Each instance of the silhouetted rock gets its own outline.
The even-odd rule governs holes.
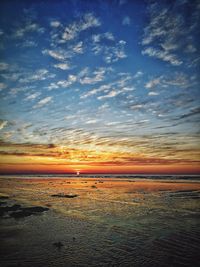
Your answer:
[[[56,194],[50,195],[53,197],[66,198],[74,198],[80,196],[77,194],[66,194],[58,193],[60,194]]]
[[[11,212],[19,210],[21,207],[20,205],[12,205],[14,206],[10,206],[0,207],[0,216],[9,215],[9,212]]]
[[[64,244],[63,243],[59,241],[60,242],[56,242],[52,244],[59,249],[62,249],[60,248],[64,246]]]
[[[30,212],[34,213],[37,212],[35,213],[47,211],[50,209],[46,207],[36,206],[35,206],[33,207],[22,208],[22,210],[26,212]]]
[[[4,201],[0,201],[0,206],[7,204],[8,203]]]
[[[17,219],[22,218],[29,216],[31,216],[33,213],[34,215],[34,213],[26,211],[20,210],[21,211],[12,212],[10,213],[10,217]]]
[[[0,200],[9,199],[9,197],[7,196],[0,196]]]
[[[16,219],[25,217],[40,213],[41,212],[48,211],[49,209],[49,208],[37,206],[33,207],[31,207],[19,208],[17,211],[13,212],[10,213],[10,217],[16,218]],[[17,206],[16,204],[15,206]]]
[[[37,206],[31,207],[22,207],[21,205],[15,204],[16,205],[0,207],[0,216],[3,217],[11,217],[16,219],[26,217],[32,215],[37,214],[41,212],[48,211],[49,209],[50,208]]]

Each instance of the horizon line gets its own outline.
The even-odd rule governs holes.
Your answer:
[[[55,175],[64,176],[71,175],[79,177],[77,176],[91,175],[131,175],[135,176],[138,175],[145,176],[143,175],[156,176],[160,176],[158,175],[167,176],[175,175],[179,176],[183,176],[187,175],[198,176],[200,175],[200,173],[133,173],[123,172],[119,173],[113,172],[101,172],[97,173],[93,172],[83,173],[85,172],[80,173],[77,175],[76,172],[61,173],[57,172],[49,172],[42,173],[32,172],[10,173],[1,173],[0,171],[0,175],[4,176],[9,175],[13,176],[18,175],[30,175],[34,176],[41,175]]]

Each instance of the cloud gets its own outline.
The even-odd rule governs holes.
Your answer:
[[[18,87],[16,88],[12,88],[9,93],[12,97],[16,97],[19,92],[23,92],[27,90],[27,89],[31,89],[27,87]]]
[[[134,104],[136,105],[132,105],[130,108],[130,109],[135,110],[140,110],[144,108],[144,104]]]
[[[134,89],[134,87],[122,87],[124,88],[119,88],[116,90],[111,90],[108,94],[97,97],[97,99],[101,100],[107,98],[111,98],[116,96],[122,93],[125,93],[129,91],[133,91]]]
[[[49,84],[51,85],[47,86],[48,90],[58,89],[60,87],[55,83],[51,83]]]
[[[111,87],[111,85],[109,84],[105,85],[102,85],[98,88],[97,89],[93,89],[89,91],[80,97],[81,98],[86,98],[90,96],[94,95],[103,91],[108,91]]]
[[[83,99],[96,94],[100,93],[104,93],[107,95],[99,96],[98,99],[100,100],[106,98],[110,98],[122,93],[129,91],[133,91],[135,89],[133,85],[130,85],[132,78],[130,75],[125,73],[123,77],[113,82],[102,85],[100,87],[96,88],[94,88],[81,96],[82,97],[79,97]]]
[[[72,45],[67,47],[67,49],[63,49],[59,48],[53,50],[49,49],[46,49],[42,50],[42,52],[44,55],[48,55],[54,59],[60,61],[61,61],[66,64],[67,64],[66,60],[68,60],[74,56],[72,55],[81,54],[84,52],[83,43],[82,41],[81,41],[74,45]]]
[[[103,35],[103,37],[107,39],[107,40],[114,41],[115,39],[112,33],[110,32],[105,32]]]
[[[35,41],[31,40],[25,40],[22,45],[24,47],[36,47],[38,45]],[[19,45],[20,47],[20,44]]]
[[[141,71],[137,71],[135,75],[134,74],[134,79],[136,79],[142,77],[144,73]]]
[[[68,63],[60,63],[52,65],[56,68],[58,68],[62,70],[66,70],[70,69],[70,67]]]
[[[92,35],[92,40],[93,44],[96,44],[101,42],[102,41],[107,40],[114,41],[115,39],[112,33],[110,32],[104,32],[106,33]]]
[[[7,70],[9,68],[9,64],[8,64],[4,62],[0,62],[0,71]]]
[[[84,77],[80,79],[80,83],[83,84],[95,84],[101,81],[103,81],[106,70],[105,68],[99,68],[99,69],[93,72],[93,76],[92,77],[86,76],[84,76]]]
[[[157,92],[149,92],[148,95],[151,96],[156,96],[160,94]]]
[[[100,96],[96,98],[100,100],[107,98],[111,98],[116,96],[122,92],[123,91],[119,91],[114,90],[110,91],[107,95]]]
[[[84,123],[88,124],[95,124],[99,121],[95,119],[91,119],[93,120],[89,120]]]
[[[17,81],[22,74],[21,71],[16,69],[17,67],[16,68],[13,66],[9,65],[9,68],[7,72],[1,74],[2,77],[8,81]]]
[[[178,66],[182,64],[183,62],[182,60],[178,59],[176,55],[172,54],[170,54],[165,50],[158,49],[151,47],[147,48],[146,47],[143,51],[142,49],[142,55],[148,55],[148,56],[157,58],[170,63],[175,66]]]
[[[59,21],[55,20],[54,20],[50,22],[50,26],[54,28],[57,28],[62,25],[61,24]]]
[[[29,33],[30,32],[35,32],[42,33],[44,32],[44,28],[41,27],[36,23],[27,22],[29,23],[25,24],[25,26],[23,26],[15,30],[13,37],[16,38],[23,38],[25,34]]]
[[[154,78],[150,80],[144,85],[145,87],[146,88],[151,90],[159,86],[159,89],[165,88],[172,87],[172,86],[177,88],[178,87],[185,89],[186,88],[192,87],[197,84],[196,76],[189,76],[186,74],[182,72],[175,72],[175,73],[168,75],[163,75],[159,77]]]
[[[163,79],[163,83],[168,86],[174,86],[182,88],[187,88],[193,86],[196,82],[197,81],[193,80],[194,76],[192,77],[193,76],[188,76],[188,75],[181,72],[176,72],[178,73],[173,73],[175,74],[169,77],[165,77],[167,78]]]
[[[145,84],[145,88],[150,89],[151,89],[155,87],[160,84],[160,78],[155,79],[151,80]]]
[[[119,3],[120,6],[126,4],[127,0],[120,0]]]
[[[49,73],[50,72],[46,69],[40,69],[36,71],[34,72],[36,73],[24,73],[23,75],[24,77],[19,79],[19,82],[22,83],[27,83],[31,82],[40,81],[52,78],[56,77],[55,76],[55,74]]]
[[[40,100],[33,108],[40,108],[44,106],[50,102],[52,101],[52,97],[51,96],[47,96],[49,97],[46,97]]]
[[[110,32],[104,32],[106,33],[92,35],[92,52],[96,55],[101,55],[102,53],[104,61],[109,64],[110,63],[116,62],[119,60],[127,57],[125,50],[126,41],[122,40],[119,40],[117,43],[112,33]]]
[[[187,113],[180,116],[179,119],[182,119],[190,117],[195,115],[199,115],[200,113],[200,107],[196,107],[194,108],[193,108]]]
[[[0,85],[0,91],[8,87],[7,86],[6,84],[1,82]]]
[[[75,39],[78,35],[81,32],[93,27],[97,27],[101,25],[101,24],[98,18],[97,18],[91,13],[86,13],[81,20],[73,23],[67,26],[64,31],[62,35],[62,39],[60,41],[61,43]]]
[[[64,88],[68,87],[77,81],[77,77],[74,75],[70,74],[70,76],[69,74],[67,80],[61,80],[57,82],[57,85],[63,87]]]
[[[122,21],[122,25],[127,26],[125,25],[130,25],[131,24],[131,20],[129,16],[125,16]]]
[[[191,53],[197,52],[197,48],[192,44],[188,44],[185,50],[186,52]]]
[[[115,46],[107,47],[104,48],[104,58],[105,62],[109,64],[109,63],[113,63],[118,61],[118,60],[126,58],[127,56],[125,52],[125,46],[126,42],[124,40],[120,40]]]
[[[63,61],[64,60],[68,58],[69,58],[69,56],[66,51],[60,49],[57,51],[45,49],[41,52],[45,55],[49,55],[53,58],[57,60]]]
[[[196,46],[196,42],[193,35],[196,35],[197,21],[198,20],[196,14],[197,9],[196,4],[185,1],[182,5],[181,9],[177,5],[177,1],[170,4],[160,3],[156,3],[150,4],[148,10],[149,18],[149,22],[145,28],[144,27],[144,32],[142,42],[143,49],[141,54],[156,58],[169,63],[174,66],[178,66],[182,64],[187,61],[191,63],[191,60],[186,53],[192,54],[197,52]],[[188,21],[188,17],[184,11],[185,10],[190,10],[190,16],[192,19]]]
[[[33,100],[37,98],[37,97],[41,95],[41,93],[39,92],[35,92],[37,93],[30,94],[24,99],[27,100]]]
[[[0,120],[0,130],[7,126],[8,125],[8,121],[2,120]]]
[[[83,42],[81,41],[72,48],[73,52],[80,54],[84,53],[83,52]]]

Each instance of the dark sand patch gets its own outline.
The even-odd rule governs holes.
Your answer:
[[[54,194],[50,196],[52,197],[65,198],[74,198],[80,196],[77,194],[68,194],[60,193],[58,194]]]
[[[5,218],[13,218],[17,219],[22,218],[33,215],[41,213],[50,209],[46,207],[37,206],[29,207],[22,207],[22,206],[18,204],[15,204],[11,206],[0,206],[0,217]],[[7,204],[6,202],[5,204]]]

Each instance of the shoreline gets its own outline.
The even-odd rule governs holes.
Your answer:
[[[200,244],[200,222],[199,217],[200,183],[192,183],[187,181],[180,183],[157,181],[136,181],[122,180],[79,179],[75,178],[69,179],[23,179],[0,179],[0,193],[9,196],[10,205],[11,209],[19,209],[26,212],[34,212],[18,219],[14,217],[0,219],[1,228],[0,233],[1,245],[1,257],[0,262],[2,267],[28,267],[53,266],[57,267],[76,266],[106,266],[166,267],[170,266],[175,267],[180,266],[197,267],[200,259],[198,252]],[[49,209],[43,212],[44,207]]]

